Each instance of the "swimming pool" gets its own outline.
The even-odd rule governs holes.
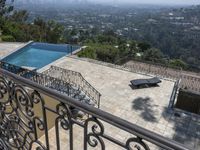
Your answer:
[[[31,67],[38,69],[39,69],[58,59],[62,57],[70,54],[74,51],[80,48],[79,46],[73,46],[65,44],[57,44],[39,43],[35,42],[29,44],[23,48],[18,50],[17,51],[2,59],[2,61],[18,66],[22,66]]]

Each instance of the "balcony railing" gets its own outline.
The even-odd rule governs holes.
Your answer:
[[[196,92],[200,93],[200,76],[196,75],[197,76],[193,76],[186,74],[181,74],[181,81],[179,85],[179,87],[185,90]]]
[[[73,150],[78,144],[74,142],[77,138],[82,144],[81,149],[85,150],[98,148],[103,150],[108,149],[114,149],[110,145],[116,146],[120,149],[125,149],[129,150],[133,149],[142,150],[149,150],[156,145],[161,148],[169,150],[188,150],[188,148],[174,141],[161,136],[113,115],[91,106],[71,98],[52,89],[46,87],[2,69],[0,69],[0,149],[4,150],[9,149],[27,150],[32,149],[42,150],[67,149]],[[81,119],[75,115],[74,110],[80,111],[86,114],[85,119]],[[127,133],[129,135],[122,139],[117,137],[123,133]],[[114,132],[115,133],[110,132],[112,127]],[[82,129],[77,131],[77,128]],[[76,137],[74,135],[76,131]]]
[[[80,89],[92,100],[98,105],[98,109],[100,106],[100,100],[101,94],[83,77],[81,73],[70,70],[65,69],[55,66],[51,66],[49,69],[43,72],[45,74],[62,80],[67,82]]]
[[[0,68],[2,68],[25,78],[33,81],[39,84],[44,86],[58,91],[78,100],[94,106],[99,108],[100,106],[100,93],[96,93],[96,91],[91,91],[90,89],[90,93],[91,93],[97,94],[94,96],[91,94],[90,95],[82,89],[84,88],[82,87],[74,86],[74,84],[65,79],[63,80],[57,77],[53,77],[48,75],[44,73],[39,73],[35,71],[32,71],[28,69],[24,68],[11,64],[4,62],[0,62]],[[75,76],[68,76],[71,78],[77,77]],[[83,80],[81,83],[85,83]],[[89,85],[91,84],[86,84]],[[82,78],[81,79],[82,81]],[[86,86],[85,87],[86,89]]]

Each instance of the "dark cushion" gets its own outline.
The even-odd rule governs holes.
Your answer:
[[[150,85],[154,85],[162,82],[161,81],[159,78],[155,77],[154,78],[146,79],[140,79],[132,80],[130,81],[133,86]]]

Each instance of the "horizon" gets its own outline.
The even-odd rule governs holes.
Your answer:
[[[200,5],[200,0],[189,0],[191,1],[185,0],[170,0],[166,1],[162,0],[60,0],[59,2],[55,0],[19,0],[15,2],[30,3],[52,3],[56,4],[69,3],[77,3],[88,4],[86,3],[106,4],[111,5],[109,4],[116,5],[122,5],[131,4],[154,5]]]
[[[162,0],[122,0],[124,1],[120,0],[95,0],[96,2],[105,3],[111,3],[115,4],[113,3],[124,4],[164,4],[162,5],[167,4],[173,4],[178,5],[176,4],[185,5],[195,5],[200,4],[200,1],[198,0],[189,0],[191,1],[185,0],[170,0],[166,1]],[[87,0],[90,1],[91,1],[91,0]],[[92,0],[93,1],[94,3],[94,0]]]

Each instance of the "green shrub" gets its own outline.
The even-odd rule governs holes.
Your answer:
[[[188,65],[183,61],[179,59],[172,59],[171,61],[170,59],[169,66],[172,67],[176,67],[184,69],[187,69],[188,67]]]
[[[14,37],[10,35],[3,35],[5,36],[1,36],[1,40],[7,42],[15,42],[16,41]]]
[[[84,57],[94,59],[96,59],[96,54],[94,49],[90,47],[88,47],[78,53],[79,58],[80,57]]]

